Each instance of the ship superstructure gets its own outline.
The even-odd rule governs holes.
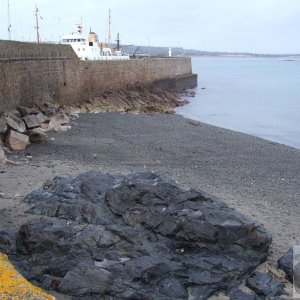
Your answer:
[[[77,32],[71,33],[73,34],[63,35],[60,42],[62,44],[70,44],[77,55],[81,60],[125,60],[129,59],[129,55],[124,55],[119,49],[115,50],[110,46],[105,46],[104,43],[100,42],[98,35],[94,32],[90,31],[86,39],[83,34],[83,28],[82,23],[77,24]]]

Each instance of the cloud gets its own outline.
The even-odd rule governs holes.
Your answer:
[[[44,18],[40,23],[41,35],[45,39],[58,41],[61,34],[68,33],[75,29],[75,25],[82,16],[86,31],[91,27],[105,41],[108,27],[108,9],[112,10],[112,22],[113,38],[119,31],[124,43],[130,44],[148,44],[149,37],[152,45],[173,46],[180,44],[186,48],[221,51],[244,51],[270,53],[300,52],[300,41],[298,37],[298,29],[300,25],[300,0],[189,0],[185,1],[157,0],[87,0],[79,2],[67,0],[37,0],[41,13]],[[11,0],[11,10],[12,34],[15,39],[23,40],[34,39],[35,35],[34,22],[34,9],[36,0]],[[0,0],[0,17],[1,21],[0,38],[6,39],[8,35],[7,28],[7,0]]]

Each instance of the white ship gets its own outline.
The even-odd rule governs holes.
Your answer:
[[[90,32],[86,38],[84,37],[83,32],[83,28],[82,24],[77,24],[77,32],[71,33],[73,34],[63,35],[60,42],[62,44],[66,44],[71,45],[73,49],[77,55],[81,60],[129,60],[129,55],[123,54],[119,46],[119,40],[117,45],[117,49],[112,49],[112,47],[105,46],[102,42],[99,41],[98,35],[90,30]]]

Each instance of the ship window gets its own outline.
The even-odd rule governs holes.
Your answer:
[[[80,48],[78,48],[78,51],[80,51]]]
[[[93,42],[89,42],[89,46],[93,46]]]
[[[85,48],[83,48],[83,51],[85,51]]]

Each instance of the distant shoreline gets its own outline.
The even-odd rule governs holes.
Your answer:
[[[237,52],[217,51],[205,51],[194,49],[185,49],[181,47],[171,47],[172,56],[185,56],[196,57],[201,56],[206,57],[204,56],[213,57],[245,57],[278,58],[300,58],[300,54],[294,53],[283,54],[275,53],[276,54],[268,53],[269,54],[263,53]],[[150,56],[168,56],[169,51],[170,47],[147,46],[129,45],[124,47],[124,52],[125,52],[131,55],[134,53],[136,55],[144,55],[148,56],[150,53]]]
[[[194,57],[198,57],[223,58],[263,58],[261,59],[268,58],[281,58],[287,61],[296,61],[300,60],[300,55],[264,55],[246,54],[221,54],[217,55],[211,54],[204,54],[202,55],[191,55],[192,59]]]

